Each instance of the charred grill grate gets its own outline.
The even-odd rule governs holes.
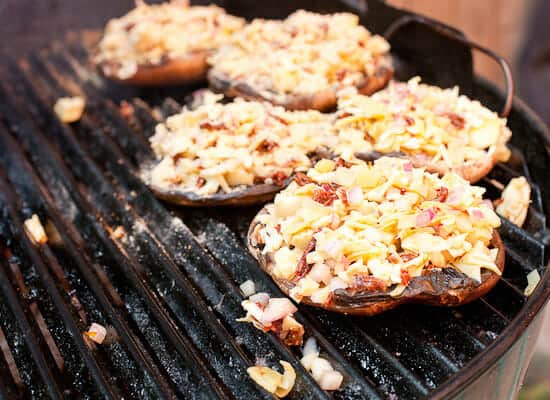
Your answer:
[[[160,116],[172,113],[182,107],[174,99],[159,103],[165,92],[144,92],[133,98],[129,89],[106,87],[87,64],[88,54],[79,35],[66,47],[58,45],[17,61],[6,58],[0,86],[0,367],[7,372],[0,377],[0,395],[8,399],[21,397],[82,398],[271,398],[247,378],[246,368],[260,360],[274,366],[281,359],[290,361],[298,373],[296,385],[289,398],[412,398],[449,395],[449,383],[476,361],[498,339],[525,304],[526,273],[537,267],[542,275],[548,257],[544,243],[546,226],[540,190],[533,184],[533,200],[524,231],[504,221],[501,233],[507,246],[507,264],[504,276],[493,291],[475,303],[454,309],[408,306],[371,318],[346,317],[303,306],[296,317],[306,328],[306,336],[316,336],[322,351],[345,376],[344,389],[330,394],[323,392],[299,364],[299,350],[285,348],[275,337],[234,320],[243,315],[239,283],[252,278],[259,290],[282,295],[247,252],[243,241],[248,223],[257,209],[205,210],[171,209],[153,197],[137,176],[138,164],[151,157],[147,140]],[[57,98],[68,95],[85,95],[89,103],[81,121],[69,127],[59,122],[51,110]],[[499,165],[482,183],[494,199],[500,195],[500,185],[514,176],[529,172],[520,152],[515,149],[513,167]],[[49,244],[36,248],[22,231],[22,221],[35,213],[49,227]],[[112,326],[119,336],[116,342],[90,347],[81,336],[91,322]],[[112,232],[121,225],[126,233],[120,238]],[[120,98],[132,99],[118,107]]]

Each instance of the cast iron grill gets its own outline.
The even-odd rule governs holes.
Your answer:
[[[507,248],[506,272],[493,291],[474,303],[454,309],[405,306],[371,318],[346,317],[303,306],[296,317],[305,327],[307,336],[316,336],[323,354],[345,375],[343,390],[325,393],[299,364],[300,350],[284,347],[276,337],[234,320],[242,316],[240,283],[251,278],[258,289],[279,297],[282,293],[245,250],[244,237],[249,222],[259,208],[209,209],[172,208],[158,201],[138,178],[138,165],[152,156],[147,141],[159,119],[180,110],[185,92],[165,101],[166,91],[137,91],[104,83],[88,64],[90,35],[74,35],[65,41],[16,61],[4,55],[0,86],[0,365],[0,395],[8,399],[25,397],[42,398],[272,398],[247,377],[246,368],[258,362],[273,366],[281,359],[291,362],[297,372],[296,386],[288,398],[399,398],[446,397],[457,392],[457,381],[468,369],[471,376],[483,370],[478,361],[505,335],[526,304],[526,274],[537,267],[543,276],[548,259],[548,237],[541,193],[534,182],[532,201],[524,230],[504,221],[500,231]],[[529,169],[520,151],[514,148],[513,162],[499,166],[482,182],[492,199],[499,197],[502,185],[516,175],[529,175]],[[85,95],[88,109],[80,121],[70,126],[60,123],[51,110],[56,99],[69,95]],[[34,247],[22,230],[22,221],[37,213],[49,232],[49,244]],[[112,344],[89,346],[81,335],[93,321],[113,328],[117,336]],[[126,234],[113,233],[120,226]]]

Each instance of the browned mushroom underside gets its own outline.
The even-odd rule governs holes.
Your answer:
[[[451,267],[447,268],[427,270],[422,276],[412,278],[403,292],[398,296],[390,296],[389,291],[369,290],[354,292],[345,289],[335,290],[331,303],[325,304],[314,303],[307,297],[303,298],[302,303],[345,314],[368,315],[375,315],[394,308],[405,303],[414,303],[441,306],[456,306],[468,303],[484,295],[495,286],[499,279],[499,275],[487,270],[482,270],[482,279],[481,284]],[[263,254],[259,245],[252,236],[259,222],[257,217],[266,212],[265,207],[252,222],[248,234],[247,241],[249,250],[258,261],[261,267],[269,274],[284,293],[288,295],[294,284],[288,280],[273,277],[272,272],[274,265],[272,254]],[[497,268],[504,271],[505,250],[498,232],[494,230],[491,245],[499,250],[496,261]]]
[[[126,84],[140,86],[160,86],[175,85],[193,83],[205,80],[208,67],[206,60],[209,53],[208,51],[199,51],[182,58],[163,60],[160,64],[139,65],[136,72],[133,76],[122,79],[117,76],[119,67],[116,63],[110,62],[105,62],[98,65],[100,72],[109,79]]]
[[[273,184],[261,184],[249,186],[229,192],[222,192],[206,195],[202,195],[192,191],[164,188],[149,184],[150,188],[157,197],[174,204],[179,205],[195,207],[218,206],[240,206],[251,205],[270,201],[286,184],[281,186]]]
[[[431,157],[423,153],[411,154],[407,154],[400,152],[394,152],[385,154],[375,151],[363,153],[359,152],[355,154],[356,157],[365,161],[373,161],[381,157],[386,156],[397,157],[409,159],[415,168],[424,168],[429,172],[436,173],[442,176],[446,173],[453,172],[460,176],[471,183],[476,183],[488,174],[498,162],[496,155],[487,155],[486,157],[476,160],[468,160],[459,167],[449,168],[443,161],[434,162],[430,161]]]
[[[224,94],[229,97],[241,97],[250,100],[261,100],[268,101],[274,104],[282,106],[290,110],[309,110],[328,111],[336,107],[337,99],[336,89],[328,89],[311,94],[297,95],[285,95],[283,101],[280,101],[279,94],[275,93],[271,96],[262,88],[253,87],[245,82],[228,78],[226,75],[217,71],[215,65],[208,73],[208,79],[210,86],[213,90]],[[393,69],[391,66],[390,55],[382,59],[379,64],[375,73],[369,76],[365,76],[363,80],[357,87],[359,93],[367,95],[371,94],[383,88],[393,76]]]

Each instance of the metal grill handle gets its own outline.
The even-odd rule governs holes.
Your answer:
[[[412,23],[419,23],[426,26],[440,34],[451,39],[459,42],[469,47],[477,50],[487,55],[500,65],[505,78],[506,92],[505,102],[499,116],[506,118],[511,111],[514,93],[514,83],[510,66],[506,60],[491,50],[476,43],[469,40],[459,32],[452,29],[444,25],[423,17],[415,15],[407,15],[396,20],[385,30],[384,37],[389,41],[393,35],[403,27]]]

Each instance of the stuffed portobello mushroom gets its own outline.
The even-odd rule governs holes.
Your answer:
[[[337,90],[352,85],[361,93],[370,94],[385,86],[394,74],[388,44],[381,36],[373,35],[359,23],[359,18],[354,14],[344,13],[324,15],[298,10],[283,21],[256,19],[232,36],[228,44],[220,47],[208,60],[212,67],[208,74],[209,83],[213,89],[231,97],[237,96],[249,99],[261,99],[283,106],[288,109],[313,109],[325,111],[335,107]]]
[[[165,3],[148,5],[143,2],[138,2],[137,6],[127,14],[108,23],[93,60],[103,75],[113,80],[133,85],[154,86],[190,83],[205,79],[208,66],[206,61],[209,54],[215,49],[228,41],[232,33],[243,27],[245,23],[243,19],[226,14],[224,10],[216,6],[189,6],[188,1],[175,0]]]
[[[307,170],[321,154],[327,154],[327,150],[336,146],[337,138],[332,129],[331,116],[315,111],[289,111],[269,103],[238,99],[225,105],[218,101],[223,97],[210,93],[200,105],[193,109],[184,108],[181,113],[169,117],[156,127],[155,133],[150,139],[152,148],[158,158],[154,165],[143,166],[143,178],[158,197],[177,204],[190,206],[243,205],[270,201],[275,194],[288,184],[290,177],[297,172]]]
[[[458,88],[446,89],[420,83],[420,78],[415,78],[407,82],[391,82],[388,87],[368,97],[360,94],[355,90],[342,90],[339,95],[335,126],[342,138],[352,137],[355,144],[359,144],[365,149],[355,155],[369,161],[373,154],[392,154],[407,158],[417,167],[424,167],[429,171],[442,175],[448,172],[453,172],[473,183],[487,175],[497,162],[509,160],[510,150],[505,146],[511,135],[505,120],[479,102],[459,94]]]
[[[383,157],[370,164],[359,161],[339,166],[331,160],[321,160],[305,174],[301,174],[275,197],[274,203],[266,205],[252,221],[248,235],[248,247],[261,266],[287,295],[300,302],[342,313],[373,315],[408,302],[445,306],[454,306],[470,302],[488,292],[497,282],[504,268],[504,248],[496,229],[501,223],[490,202],[482,198],[485,189],[473,186],[456,174],[448,173],[441,177],[413,166],[411,161],[399,158]]]

